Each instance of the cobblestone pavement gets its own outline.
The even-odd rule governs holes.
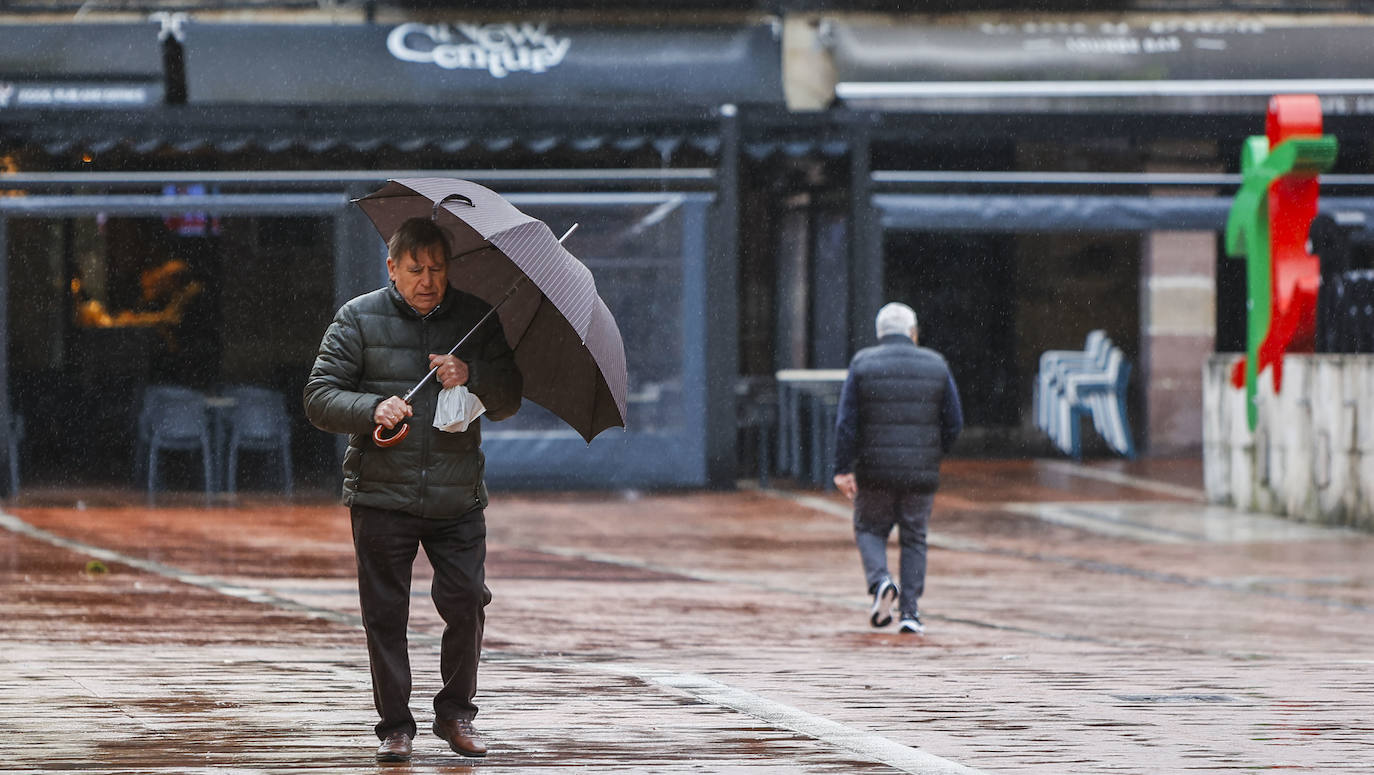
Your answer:
[[[410,764],[376,765],[367,662],[360,630],[346,510],[326,500],[283,503],[262,494],[207,508],[191,494],[148,509],[138,493],[35,491],[7,504],[0,532],[0,760],[7,772],[350,772],[941,773],[1161,773],[1277,769],[1306,773],[1374,772],[1374,537],[1202,506],[1196,462],[1079,465],[1048,461],[950,461],[933,519],[923,638],[872,629],[845,501],[831,493],[747,490],[732,493],[496,494],[488,512],[490,608],[477,720],[493,749],[486,761],[462,760],[423,730]],[[428,567],[419,559],[411,624],[416,716],[426,728],[428,699],[436,689],[438,619],[427,599]]]

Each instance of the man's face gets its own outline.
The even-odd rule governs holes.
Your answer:
[[[442,301],[447,285],[447,262],[440,245],[430,245],[422,248],[414,253],[386,259],[388,274],[407,303],[423,316],[433,310]]]

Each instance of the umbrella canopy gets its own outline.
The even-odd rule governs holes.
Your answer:
[[[356,201],[386,240],[410,217],[431,217],[448,234],[453,253],[448,272],[449,285],[500,306],[497,313],[524,379],[524,396],[556,414],[588,441],[608,427],[625,426],[627,379],[623,342],[614,318],[598,294],[590,271],[561,245],[547,225],[517,209],[498,194],[471,181],[449,178],[392,179],[382,188]]]

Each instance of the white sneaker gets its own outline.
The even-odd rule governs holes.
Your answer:
[[[889,577],[880,583],[874,593],[874,599],[870,615],[870,621],[873,627],[882,628],[892,623],[892,609],[899,596],[899,590]]]
[[[901,618],[898,629],[899,633],[922,635],[924,634],[924,628],[918,614],[912,614],[910,615],[905,615]]]

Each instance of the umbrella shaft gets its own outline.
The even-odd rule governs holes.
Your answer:
[[[509,300],[523,283],[527,280],[527,276],[523,275],[512,284],[501,300],[495,305],[472,327],[447,354],[451,355],[457,352],[487,320],[493,316],[505,302]],[[408,392],[401,398],[405,403],[409,404],[413,398],[428,381],[436,375],[439,367],[435,366]]]
[[[460,340],[447,354],[451,355],[457,352],[476,331],[507,301],[511,298],[528,276],[523,274],[510,287],[503,298],[486,313]],[[437,374],[438,367],[436,366],[429,371],[402,399],[406,404],[410,404],[413,398],[427,382]],[[561,244],[581,225],[575,222],[558,241]]]

